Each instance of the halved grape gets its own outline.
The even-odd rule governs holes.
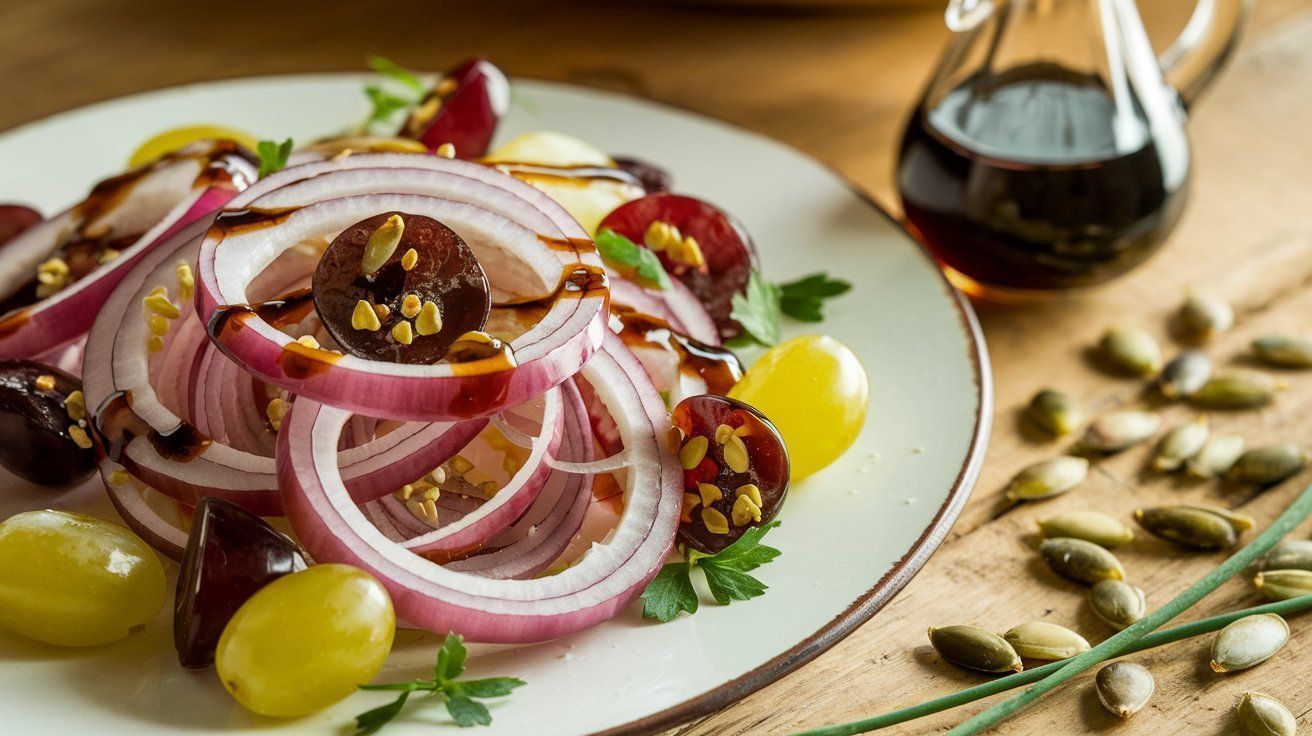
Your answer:
[[[782,438],[772,423],[761,413],[747,404],[718,395],[702,395],[687,398],[675,407],[671,420],[682,436],[678,454],[680,463],[684,470],[684,500],[679,537],[684,544],[701,552],[714,555],[739,539],[747,529],[768,524],[781,508],[789,485],[789,457]]]
[[[702,200],[684,195],[657,192],[620,206],[602,220],[598,230],[608,228],[656,251],[667,271],[680,280],[699,298],[716,323],[722,336],[727,339],[741,334],[741,327],[731,317],[733,295],[744,292],[752,271],[758,267],[756,249],[743,225],[722,210]]]
[[[87,410],[81,391],[81,380],[53,366],[29,360],[15,359],[0,362],[0,464],[16,475],[37,484],[54,487],[68,486],[88,477],[96,470],[87,421]]]
[[[226,625],[242,604],[267,584],[282,576],[306,568],[299,546],[257,516],[227,501],[207,496],[197,505],[177,585],[174,614],[174,640],[180,663],[187,668],[205,668],[213,662],[216,646]]]
[[[652,163],[635,157],[615,156],[613,160],[616,166],[637,178],[648,194],[668,192],[672,186],[672,176],[668,170]]]
[[[486,153],[501,118],[508,112],[510,88],[505,74],[488,60],[473,57],[446,73],[422,101],[401,128],[399,135],[418,140],[431,151],[449,142],[460,158],[478,158]]]

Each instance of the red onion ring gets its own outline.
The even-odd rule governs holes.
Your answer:
[[[611,618],[634,598],[659,569],[672,546],[682,500],[680,467],[664,445],[668,424],[664,403],[633,357],[615,336],[607,337],[604,347],[580,372],[614,416],[632,463],[625,471],[626,507],[608,543],[595,546],[574,565],[557,575],[529,580],[497,580],[443,568],[401,547],[376,528],[347,492],[337,471],[335,445],[350,412],[300,397],[286,420],[278,442],[279,477],[288,518],[300,541],[318,561],[348,563],[371,572],[388,588],[400,618],[434,631],[459,631],[470,640],[509,643],[539,642],[574,632]]]

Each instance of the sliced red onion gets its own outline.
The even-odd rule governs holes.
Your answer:
[[[159,552],[176,561],[182,560],[189,535],[188,531],[169,521],[147,502],[140,489],[132,482],[114,474],[123,467],[103,458],[100,467],[110,501],[129,528]]]
[[[681,472],[673,454],[663,446],[669,423],[663,402],[636,360],[614,336],[608,336],[602,350],[580,372],[615,419],[631,462],[624,475],[626,506],[609,541],[592,547],[576,564],[556,575],[528,580],[497,580],[441,567],[398,545],[377,528],[354,502],[337,471],[336,444],[350,412],[300,397],[285,421],[278,443],[279,478],[289,520],[303,545],[319,561],[353,564],[372,573],[388,588],[400,618],[433,631],[457,631],[471,640],[512,643],[540,642],[574,632],[611,618],[634,598],[659,569],[672,546],[681,506]]]
[[[297,394],[366,415],[425,421],[444,421],[487,415],[524,402],[573,375],[596,349],[604,331],[607,291],[563,278],[577,271],[591,283],[602,267],[591,243],[565,212],[530,186],[477,164],[409,154],[369,154],[284,170],[278,188],[261,182],[225,210],[274,211],[281,213],[267,224],[224,231],[222,215],[201,248],[198,300],[203,321],[209,324],[223,306],[249,302],[248,287],[255,275],[298,243],[330,240],[352,223],[392,209],[432,217],[457,230],[483,262],[497,265],[489,274],[495,297],[503,301],[534,300],[557,292],[545,317],[527,332],[511,341],[517,366],[506,370],[504,363],[412,365],[325,354],[317,371],[285,370],[284,352],[292,339],[255,315],[243,314],[238,328],[218,330],[216,338],[224,350],[253,375]]]
[[[88,229],[108,233],[145,233],[115,259],[51,296],[0,318],[0,359],[29,356],[49,351],[73,341],[89,329],[99,309],[121,279],[151,249],[220,207],[256,178],[252,165],[235,152],[235,144],[196,144],[139,170],[99,184],[88,200],[47,221],[29,229],[6,245],[0,258],[0,284],[22,284],[72,231]],[[128,187],[117,199],[102,203],[99,191],[111,185]]]
[[[610,283],[613,304],[627,306],[636,311],[663,319],[680,332],[708,345],[717,346],[721,345],[721,338],[713,320],[702,304],[682,282],[671,279],[670,288],[665,290],[652,290],[636,285],[632,281],[611,274]]]

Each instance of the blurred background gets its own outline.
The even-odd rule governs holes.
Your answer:
[[[73,107],[148,89],[228,77],[304,71],[364,70],[366,53],[379,53],[413,69],[440,70],[471,54],[485,53],[509,74],[560,80],[635,94],[708,113],[780,139],[824,160],[868,188],[884,206],[895,208],[892,175],[900,129],[947,38],[942,0],[881,0],[665,2],[546,2],[526,0],[355,2],[332,0],[257,2],[249,0],[48,0],[26,3],[6,2],[0,14],[0,130]],[[1166,44],[1183,25],[1193,4],[1178,0],[1140,0],[1141,12],[1156,42]],[[1306,0],[1262,0],[1252,33],[1308,6]]]

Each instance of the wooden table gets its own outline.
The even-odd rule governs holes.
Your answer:
[[[1132,451],[1100,464],[1078,493],[992,519],[1002,484],[1020,467],[1055,453],[1055,447],[1024,440],[1016,428],[1016,411],[1036,390],[1052,383],[1098,409],[1135,402],[1138,384],[1102,376],[1086,364],[1081,351],[1111,322],[1139,323],[1165,338],[1164,320],[1188,285],[1206,285],[1234,301],[1239,325],[1211,348],[1223,363],[1242,353],[1251,337],[1269,331],[1312,332],[1312,143],[1312,6],[1303,0],[1264,0],[1234,67],[1197,109],[1192,131],[1197,173],[1184,222],[1159,257],[1111,287],[1084,297],[1025,309],[979,308],[992,354],[998,412],[986,468],[974,496],[943,548],[883,613],[833,649],[742,703],[677,730],[681,734],[777,734],[880,712],[977,683],[981,679],[940,661],[926,646],[925,626],[969,621],[998,631],[1034,618],[1075,626],[1096,641],[1110,633],[1084,608],[1082,592],[1036,563],[1033,521],[1058,510],[1094,507],[1123,514],[1142,504],[1183,500],[1236,504],[1266,523],[1312,478],[1310,471],[1252,500],[1208,485],[1181,487],[1166,479],[1139,475],[1145,451]],[[406,0],[370,13],[366,3],[214,1],[49,0],[8,6],[0,14],[0,129],[81,104],[159,86],[241,75],[304,70],[359,69],[366,52],[381,52],[409,66],[438,69],[472,52],[486,52],[509,72],[629,91],[710,113],[783,140],[834,164],[895,210],[890,174],[900,125],[946,36],[938,9],[886,13],[746,11],[648,3],[441,2]],[[1099,708],[1086,676],[999,728],[998,733],[1045,735],[1116,729],[1118,734],[1234,734],[1230,710],[1243,691],[1258,688],[1281,698],[1309,726],[1312,621],[1296,619],[1294,641],[1275,659],[1248,673],[1223,678],[1209,673],[1202,642],[1181,643],[1136,658],[1154,671],[1159,688],[1149,707],[1123,726]],[[1214,425],[1257,442],[1283,440],[1312,444],[1312,377],[1291,375],[1293,386],[1270,410],[1215,417]],[[1221,555],[1185,554],[1155,541],[1139,540],[1120,555],[1153,604],[1160,604],[1220,561]],[[1187,10],[1165,0],[1142,1],[1151,29],[1164,39],[1178,28]],[[1190,618],[1256,603],[1246,585],[1235,580],[1207,599]],[[977,705],[892,730],[898,734],[942,730],[979,709]],[[1183,407],[1164,412],[1171,425],[1189,416]]]

